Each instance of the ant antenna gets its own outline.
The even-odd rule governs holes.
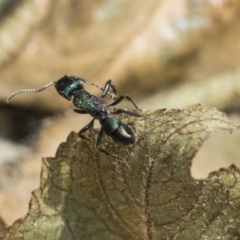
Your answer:
[[[50,82],[50,83],[40,88],[35,90],[36,89],[23,89],[19,91],[13,93],[7,98],[6,102],[9,103],[12,99],[21,94],[26,93],[38,93],[43,91],[47,88],[56,83],[56,81],[52,82]]]
[[[94,86],[103,91],[104,91],[104,88],[103,88],[98,85],[94,83],[90,82],[87,80],[83,78],[79,78],[79,80],[89,85],[90,85]],[[117,97],[117,95],[116,94],[107,92],[107,95],[111,97],[112,99],[116,99]]]
[[[104,89],[98,85],[94,83],[90,82],[83,78],[80,78],[79,76],[79,80],[85,83],[96,87],[103,91]]]

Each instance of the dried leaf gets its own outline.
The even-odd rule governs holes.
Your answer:
[[[33,192],[29,212],[24,218],[17,221],[9,228],[2,232],[3,239],[131,239],[237,239],[240,235],[240,171],[234,166],[210,174],[206,180],[194,180],[189,173],[192,159],[204,141],[208,138],[210,134],[218,130],[227,130],[231,132],[237,128],[230,123],[225,115],[214,109],[195,105],[182,110],[159,110],[149,113],[143,113],[145,118],[138,118],[125,116],[122,120],[132,127],[137,134],[137,143],[131,147],[120,147],[107,137],[103,139],[102,146],[128,163],[129,167],[122,161],[101,154],[95,147],[96,137],[99,131],[95,130],[89,133],[91,144],[85,140],[79,139],[76,133],[71,133],[66,142],[60,145],[55,158],[44,159],[41,177],[41,187]]]

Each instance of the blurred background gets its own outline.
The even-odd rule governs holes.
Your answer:
[[[215,107],[227,113],[232,122],[240,124],[240,0],[140,0],[136,1],[122,0],[111,1],[107,0],[34,0],[0,0],[0,167],[0,216],[8,227],[17,219],[27,213],[31,191],[38,187],[42,157],[54,156],[59,144],[64,141],[71,131],[78,131],[90,121],[91,117],[74,113],[72,104],[58,95],[53,86],[41,93],[21,95],[6,105],[6,99],[11,93],[24,88],[38,88],[58,79],[66,74],[80,76],[103,86],[107,79],[112,78],[119,93],[130,95],[140,108],[151,110],[162,108],[181,108],[198,103]],[[199,179],[206,178],[209,172],[228,166],[233,163],[240,167],[239,150],[240,133],[217,133],[206,142],[194,159],[192,170],[192,176]],[[100,96],[101,92],[93,87],[85,86],[91,93]],[[124,107],[132,110],[132,105],[127,103]]]

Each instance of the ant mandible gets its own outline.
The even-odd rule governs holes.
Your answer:
[[[73,103],[77,109],[74,109],[75,112],[81,114],[90,114],[93,118],[89,123],[78,132],[79,137],[87,139],[83,134],[88,130],[93,127],[94,122],[97,118],[99,120],[101,127],[96,143],[96,148],[101,152],[109,156],[113,156],[111,154],[100,146],[102,139],[104,133],[111,137],[116,143],[127,146],[132,145],[135,141],[135,134],[130,127],[111,115],[119,114],[124,113],[133,116],[138,117],[142,117],[142,115],[136,112],[128,111],[123,109],[119,109],[112,111],[109,110],[108,107],[114,106],[120,103],[124,99],[129,101],[138,109],[137,105],[134,102],[130,97],[126,95],[122,95],[118,97],[116,89],[112,81],[108,80],[103,88],[82,78],[74,76],[69,76],[65,75],[57,81],[51,82],[45,86],[37,90],[33,89],[25,89],[15,92],[8,97],[7,102],[8,103],[15,97],[23,93],[36,93],[41,92],[52,85],[55,85],[56,90],[61,96],[70,101],[73,97]],[[97,98],[97,97],[91,94],[84,89],[83,82],[96,87],[103,91],[101,98]],[[114,101],[110,104],[107,105],[102,102],[102,99],[107,95],[112,97]],[[109,88],[112,88],[113,94],[109,93]]]

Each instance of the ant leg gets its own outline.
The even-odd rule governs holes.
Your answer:
[[[114,84],[110,78],[105,84],[101,98],[104,98],[108,93],[110,86],[115,96],[117,96],[117,92]]]
[[[79,114],[87,114],[89,113],[83,110],[78,109],[74,109],[74,113],[75,112]]]
[[[139,109],[132,99],[132,98],[126,95],[121,95],[123,96],[118,97],[114,102],[108,105],[107,106],[107,107],[114,106],[120,103],[123,99],[127,99],[129,101],[134,105],[136,109]]]
[[[122,109],[118,109],[115,111],[110,113],[113,114],[119,114],[124,113],[132,116],[139,117],[143,117],[140,113],[129,111]]]
[[[93,125],[95,119],[93,117],[93,120],[84,127],[78,132],[78,136],[85,139],[90,140],[84,136],[83,133],[90,129]]]
[[[102,127],[97,138],[96,144],[96,148],[101,152],[107,155],[107,156],[111,156],[106,150],[100,147],[101,142],[103,135],[104,132]]]

